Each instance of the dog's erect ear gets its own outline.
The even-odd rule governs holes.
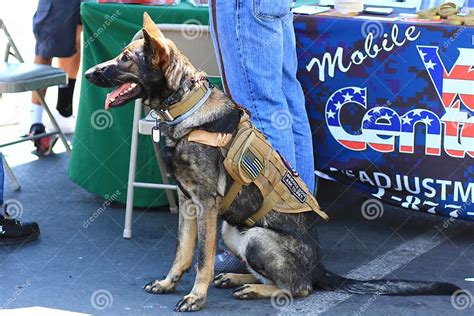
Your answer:
[[[150,35],[156,38],[164,38],[164,36],[155,23],[151,18],[147,12],[144,12],[143,21],[143,29],[147,31],[149,35]]]
[[[146,12],[144,14],[144,20],[143,27],[142,31],[144,40],[144,51],[146,60],[154,67],[166,67],[169,62],[170,53],[170,49],[166,43],[164,35],[162,34]]]

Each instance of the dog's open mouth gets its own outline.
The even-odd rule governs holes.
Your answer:
[[[132,100],[137,98],[140,94],[142,90],[139,84],[133,83],[124,83],[107,95],[105,102],[105,109],[107,110],[111,107],[115,107],[120,106]]]

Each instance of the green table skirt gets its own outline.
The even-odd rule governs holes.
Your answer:
[[[107,199],[113,196],[115,201],[125,203],[128,176],[133,107],[132,103],[108,112],[103,111],[105,98],[110,89],[97,88],[83,79],[81,89],[81,96],[69,172],[70,178],[79,185],[89,191]],[[115,57],[141,27],[143,14],[146,10],[155,22],[180,24],[193,23],[209,24],[208,8],[202,7],[197,8],[185,2],[178,5],[169,7],[117,4],[82,3],[81,14],[83,25],[83,71],[96,64]],[[161,182],[161,178],[149,137],[140,135],[139,140],[136,181],[143,182]],[[164,191],[137,188],[135,192],[134,205],[139,207],[160,206],[167,204]],[[298,6],[312,0],[300,0]]]
[[[69,177],[79,185],[89,191],[107,199],[113,196],[115,201],[126,203],[133,107],[132,103],[107,112],[103,110],[105,97],[110,90],[93,86],[87,80],[83,80],[75,135],[69,169]],[[171,7],[111,4],[83,3],[81,7],[81,13],[83,24],[83,71],[96,64],[110,59],[116,56],[142,26],[143,13],[147,11],[156,23],[168,23],[183,24],[189,20],[198,21],[204,25],[208,25],[208,8],[196,8],[186,3]],[[162,182],[149,136],[140,135],[139,140],[136,181],[143,182]],[[134,205],[139,207],[160,206],[168,204],[163,191],[138,188],[135,191]]]

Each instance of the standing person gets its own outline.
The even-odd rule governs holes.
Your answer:
[[[64,69],[68,76],[68,84],[59,87],[57,104],[56,108],[63,117],[70,117],[73,112],[72,105],[73,95],[75,84],[80,62],[80,35],[82,30],[82,26],[80,22],[80,6],[81,0],[39,0],[38,7],[33,19],[33,31],[36,39],[35,56],[34,62],[38,64],[51,65],[53,57],[59,57],[58,63],[60,68]],[[43,123],[43,108],[40,100],[34,92],[31,100],[30,121],[31,119],[30,135],[37,135],[45,132],[45,127]],[[57,135],[39,138],[34,142],[38,153],[42,155],[49,155],[57,139]],[[46,93],[46,88],[40,92],[44,98]]]
[[[297,171],[310,189],[315,189],[314,164],[312,134],[305,106],[305,100],[302,88],[296,77],[297,67],[296,45],[291,8],[292,0],[239,0],[235,1],[221,0],[210,0],[210,28],[226,94],[237,103],[247,108],[250,112],[253,124],[267,135],[270,142]],[[231,272],[221,270],[218,265],[235,267],[235,259],[226,252],[217,255],[216,266],[217,272]],[[226,265],[226,261],[232,262]]]

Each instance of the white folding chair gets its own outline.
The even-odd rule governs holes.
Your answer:
[[[166,190],[167,198],[170,204],[170,210],[173,214],[178,211],[173,192],[178,187],[170,184],[168,172],[166,170],[165,164],[161,156],[160,145],[152,141],[154,148],[163,183],[151,183],[135,182],[136,165],[138,142],[139,135],[150,135],[151,140],[151,129],[156,125],[155,120],[149,115],[145,118],[141,118],[142,108],[142,99],[137,99],[135,103],[133,121],[130,158],[127,197],[123,238],[132,238],[133,207],[134,191],[136,187]],[[196,68],[205,70],[211,77],[219,77],[219,71],[208,26],[193,24],[158,24],[158,26],[167,38],[172,40],[183,53],[189,58],[191,62]],[[135,34],[134,39],[141,37],[141,30]]]
[[[26,64],[23,59],[5,25],[0,18],[0,30],[2,30],[7,40],[7,43],[3,62],[0,62],[0,95],[4,93],[14,93],[32,91],[39,97],[42,106],[50,119],[55,130],[53,132],[38,134],[39,135],[25,137],[6,143],[0,144],[0,148],[31,140],[34,140],[46,136],[58,134],[68,153],[70,152],[70,147],[66,138],[56,121],[44,99],[39,92],[42,89],[52,86],[62,85],[67,83],[67,76],[64,70],[45,65]],[[7,174],[10,178],[13,184],[14,189],[18,190],[21,188],[12,170],[4,157],[2,160]],[[13,63],[7,62],[10,56],[15,57],[19,63]]]
[[[135,102],[133,120],[130,157],[128,182],[124,230],[123,233],[123,238],[132,238],[133,203],[134,199],[134,189],[138,187],[152,189],[165,189],[168,201],[170,204],[170,211],[175,214],[178,210],[173,191],[177,189],[176,185],[171,185],[169,179],[169,175],[166,169],[165,164],[161,156],[160,144],[153,141],[152,142],[163,182],[162,184],[158,183],[153,183],[135,182],[138,141],[139,135],[149,135],[151,139],[152,132],[151,131],[156,124],[154,119],[149,116],[145,118],[141,119],[142,107],[142,99],[137,99]]]

